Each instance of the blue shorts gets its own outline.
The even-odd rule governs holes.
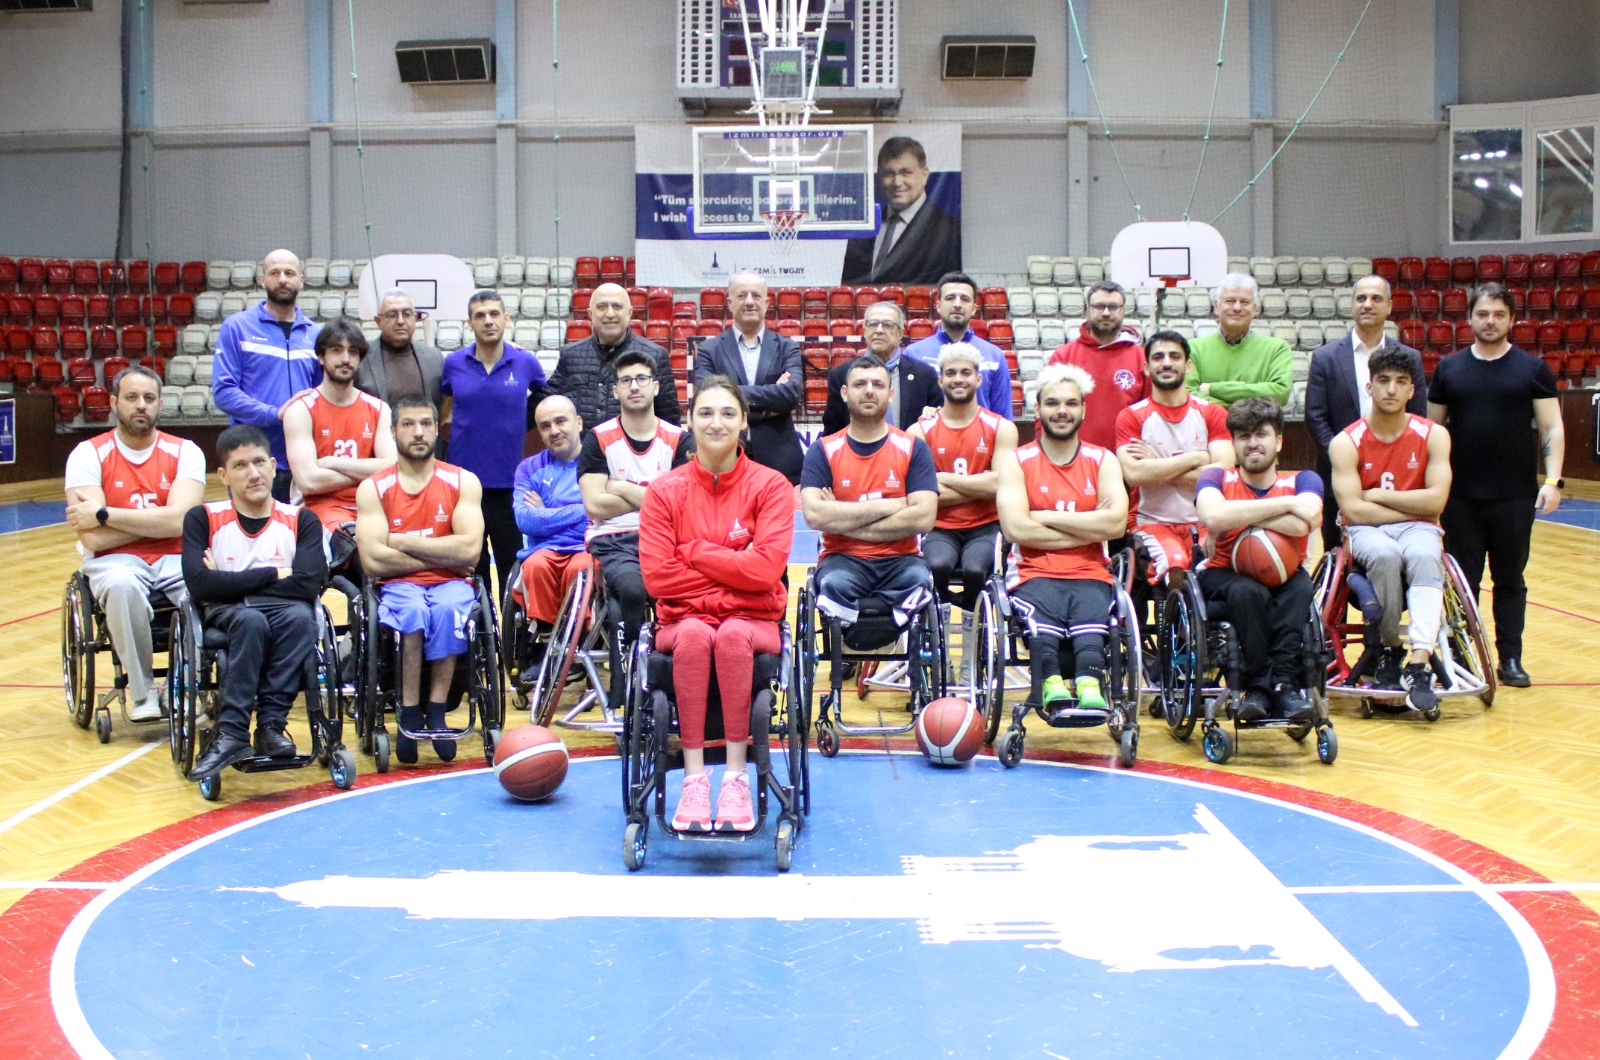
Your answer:
[[[380,623],[403,634],[422,632],[424,636],[424,656],[429,662],[461,654],[467,650],[466,623],[476,601],[471,583],[465,580],[454,580],[430,586],[401,581],[385,583],[380,589],[379,618]]]

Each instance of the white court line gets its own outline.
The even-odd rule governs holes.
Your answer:
[[[0,880],[0,891],[9,890],[34,890],[39,889],[62,890],[90,890],[101,891],[116,885],[115,882],[32,881],[22,880]]]
[[[150,742],[27,808],[0,823],[0,835],[36,815],[145,754],[166,744],[156,741]]]

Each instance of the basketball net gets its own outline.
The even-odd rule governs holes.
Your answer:
[[[797,242],[798,235],[804,216],[804,211],[788,210],[762,211],[763,219],[766,223],[770,239],[776,252],[785,256],[789,255]]]

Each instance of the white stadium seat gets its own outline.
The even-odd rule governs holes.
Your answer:
[[[328,286],[328,261],[324,258],[307,258],[303,266],[303,273],[304,285],[309,288],[322,288]]]
[[[561,257],[552,260],[550,267],[550,283],[555,286],[564,287],[571,287],[574,281],[575,259],[571,257]]]
[[[1028,318],[1014,318],[1012,322],[1013,332],[1013,346],[1018,350],[1030,350],[1039,348],[1040,338],[1040,329],[1038,320]]]
[[[1305,322],[1296,326],[1297,338],[1295,345],[1301,350],[1311,351],[1323,343],[1323,335],[1322,324],[1315,322]]]
[[[194,314],[196,320],[205,321],[212,321],[220,319],[222,297],[218,292],[209,290],[196,294],[194,304]]]
[[[1297,287],[1286,290],[1287,313],[1290,318],[1297,319],[1302,319],[1311,316],[1311,298],[1309,293],[1306,289]]]
[[[525,267],[523,283],[530,286],[544,286],[549,284],[551,263],[549,257],[527,257],[525,261]]]
[[[539,331],[539,346],[545,350],[559,350],[564,338],[564,324],[558,320],[546,320],[541,325]]]
[[[1350,331],[1350,326],[1346,323],[1339,321],[1331,321],[1323,324],[1323,343],[1331,343],[1339,341],[1346,337]]]
[[[1070,342],[1079,336],[1086,321],[1081,317],[1063,319],[1063,328],[1065,340]]]
[[[1027,317],[1033,314],[1034,308],[1032,288],[1026,287],[1012,287],[1007,290],[1008,308],[1008,315],[1012,317]]]
[[[1326,320],[1334,317],[1337,311],[1337,301],[1332,288],[1313,288],[1310,293],[1312,315],[1317,318]]]
[[[1085,287],[1101,281],[1105,278],[1105,270],[1103,258],[1098,257],[1079,257],[1078,262],[1078,280]]]
[[[1398,323],[1393,321],[1386,321],[1383,328],[1386,338],[1399,342],[1400,334]]]
[[[208,354],[198,357],[195,362],[194,373],[194,383],[209,388],[213,381],[213,373],[214,357]]]
[[[525,319],[542,319],[545,315],[546,311],[547,289],[543,287],[524,287],[520,293],[520,316]]]
[[[487,257],[480,257],[470,261],[473,272],[474,283],[480,289],[493,289],[499,281],[499,262],[497,258]]]
[[[1353,311],[1353,292],[1348,289],[1342,289],[1335,292],[1335,300],[1336,310],[1335,314],[1338,318],[1347,320],[1351,318]]]
[[[1161,292],[1160,305],[1160,312],[1164,318],[1180,318],[1187,315],[1187,301],[1185,292],[1177,288],[1166,288]]]
[[[207,327],[206,351],[214,350],[220,338],[221,324],[212,324]]]
[[[1046,361],[1046,354],[1039,350],[1018,351],[1018,358],[1019,374],[1024,381],[1035,379],[1043,367]]]
[[[345,298],[343,292],[324,292],[318,301],[318,317],[323,320],[333,320],[345,315]]]
[[[220,303],[220,312],[223,319],[243,311],[246,307],[246,296],[242,293],[230,291],[222,296]]]
[[[1311,287],[1321,286],[1325,282],[1323,264],[1321,257],[1300,257],[1298,261],[1300,277],[1300,281],[1304,286]]]
[[[1250,259],[1247,257],[1236,257],[1230,256],[1228,259],[1227,272],[1234,273],[1250,274]]]
[[[1345,258],[1341,257],[1323,257],[1324,282],[1330,286],[1337,287],[1345,285],[1350,282],[1349,264]]]
[[[353,264],[350,286],[355,287],[359,286],[370,264],[369,259],[356,259]]]
[[[1298,327],[1293,321],[1276,321],[1273,330],[1273,335],[1292,347],[1298,343]]]
[[[240,289],[247,289],[255,286],[257,274],[257,263],[253,261],[235,261],[231,267],[229,287]]]
[[[210,392],[210,387],[194,385],[184,387],[181,399],[181,406],[184,418],[189,419],[205,419],[208,415],[208,407]]]
[[[1082,318],[1085,314],[1085,298],[1084,293],[1081,289],[1074,287],[1058,289],[1058,310],[1061,316],[1070,318],[1075,317]]]
[[[1080,275],[1077,258],[1068,256],[1057,256],[1053,261],[1050,282],[1057,286],[1076,287],[1080,282]]]
[[[216,402],[214,391],[208,389],[206,397],[206,416],[213,418],[218,418],[225,415]]]
[[[1033,299],[1032,312],[1041,317],[1052,317],[1058,315],[1060,311],[1060,294],[1058,289],[1053,287],[1037,287],[1032,290]]]
[[[1268,318],[1280,318],[1287,315],[1287,297],[1283,290],[1276,288],[1264,288],[1259,291],[1261,301],[1260,316]]]
[[[1258,316],[1251,324],[1250,328],[1250,332],[1268,335],[1272,334],[1277,321]]]
[[[296,297],[296,307],[309,318],[316,319],[320,297],[320,292],[303,289]],[[228,311],[225,305],[223,314],[227,315]],[[241,301],[242,308],[242,295]]]
[[[1372,274],[1372,262],[1370,258],[1353,257],[1348,259],[1348,268],[1350,283]]]
[[[368,321],[364,320],[361,324],[361,328],[363,335],[367,340],[370,346],[374,348],[381,338],[381,330],[375,321]]]
[[[464,342],[464,326],[461,321],[443,320],[437,323],[435,330],[433,345],[442,351],[451,351],[461,348]]]
[[[170,386],[181,387],[194,383],[197,356],[186,354],[181,354],[168,359],[165,380]]]
[[[354,263],[349,259],[333,259],[328,263],[327,284],[330,288],[341,289],[346,289],[354,286]]]
[[[233,261],[210,261],[207,268],[207,287],[211,290],[224,290],[230,286],[233,266]]]
[[[496,293],[500,298],[506,317],[514,319],[520,315],[522,299],[520,289],[497,289]]]
[[[1210,334],[1214,334],[1220,331],[1220,325],[1215,319],[1205,318],[1193,321],[1195,337],[1199,338]],[[1251,330],[1255,332],[1256,328],[1252,326]]]
[[[541,348],[536,351],[536,358],[545,374],[547,379],[552,375],[559,361],[559,351],[555,349]]]
[[[1048,255],[1029,255],[1026,259],[1026,269],[1029,284],[1037,286],[1047,285],[1053,283],[1053,272],[1055,259]]]
[[[1129,315],[1141,317],[1149,317],[1153,312],[1157,303],[1158,292],[1156,288],[1140,287],[1128,292],[1131,311]]]
[[[1280,255],[1273,258],[1273,262],[1277,280],[1277,285],[1281,287],[1289,287],[1298,286],[1300,282],[1298,258]]]
[[[185,388],[177,385],[167,384],[162,387],[162,403],[158,419],[164,422],[178,419],[182,417],[183,413],[182,405]]]
[[[1212,302],[1209,291],[1204,288],[1185,288],[1186,313],[1190,318],[1200,319],[1210,317],[1212,309]]]
[[[545,314],[547,318],[558,319],[563,319],[569,316],[571,312],[572,289],[568,287],[553,287],[548,289]]]
[[[1039,349],[1047,351],[1053,351],[1067,341],[1064,321],[1057,319],[1040,319],[1039,324]]]
[[[1257,282],[1260,287],[1271,287],[1277,285],[1277,275],[1273,260],[1269,257],[1251,257],[1249,261],[1249,272]]]
[[[1192,341],[1196,336],[1196,332],[1195,328],[1191,322],[1184,320],[1172,322],[1170,329]]]
[[[1293,385],[1289,402],[1285,410],[1286,416],[1292,419],[1303,419],[1305,406],[1305,398],[1308,384],[1304,381],[1298,381]]]
[[[246,292],[244,298],[245,310],[253,309],[263,304],[266,300],[266,290],[257,288]]]
[[[521,287],[525,281],[526,263],[524,257],[520,255],[506,255],[501,257],[499,265],[499,283],[507,287]]]
[[[536,349],[539,345],[541,322],[537,321],[518,321],[512,330],[511,341],[516,345],[526,349]]]

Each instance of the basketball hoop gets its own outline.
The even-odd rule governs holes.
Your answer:
[[[763,211],[761,215],[767,226],[769,237],[774,244],[777,251],[786,254],[790,252],[796,242],[801,224],[805,215],[805,211],[793,210]]]

